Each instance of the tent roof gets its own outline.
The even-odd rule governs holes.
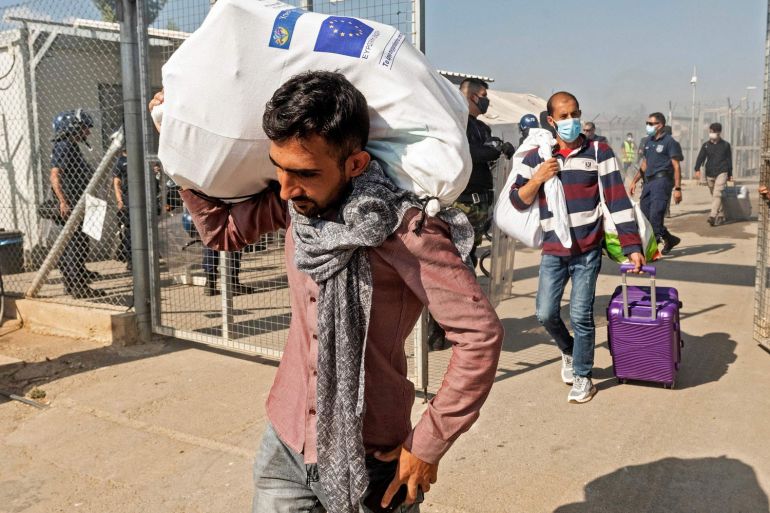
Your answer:
[[[532,113],[539,118],[540,112],[546,109],[546,100],[532,94],[508,92],[490,89],[488,92],[490,103],[489,109],[485,115],[480,116],[481,120],[490,125],[511,124],[517,124],[523,115]]]

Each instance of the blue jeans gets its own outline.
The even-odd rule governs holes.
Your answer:
[[[665,216],[669,206],[673,189],[673,181],[668,178],[655,178],[645,183],[642,192],[640,203],[641,210],[650,222],[654,231],[655,235],[658,240],[668,238],[668,231],[664,224]]]
[[[264,433],[261,446],[254,467],[255,493],[252,506],[252,513],[325,513],[326,497],[319,480],[317,464],[305,464],[303,455],[295,452],[281,441],[269,423]],[[364,495],[364,499],[375,489],[380,488],[383,483],[389,483],[395,475],[397,462],[382,462],[368,455],[366,461],[370,484]],[[394,513],[419,513],[419,503],[409,506],[404,505],[395,508]],[[362,505],[359,513],[372,513],[370,509]]]
[[[581,255],[564,257],[543,254],[540,267],[539,282],[536,303],[536,316],[563,353],[572,355],[574,372],[576,376],[590,377],[593,367],[595,343],[594,303],[596,282],[601,266],[601,247]],[[573,339],[561,317],[560,311],[561,303],[566,284],[571,277],[572,287],[570,299],[570,322],[575,335]]]

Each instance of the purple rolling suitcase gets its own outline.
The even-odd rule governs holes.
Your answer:
[[[651,287],[627,286],[627,273],[635,267],[630,264],[621,264],[622,285],[615,290],[607,310],[608,326],[608,341],[613,361],[614,373],[620,382],[624,383],[628,380],[659,382],[673,389],[681,359],[681,349],[683,345],[681,337],[679,311],[681,306],[677,290],[671,287],[655,287],[655,266],[643,266],[643,272],[650,275]]]

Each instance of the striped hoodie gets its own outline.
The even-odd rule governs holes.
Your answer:
[[[543,254],[562,256],[580,255],[596,248],[602,244],[604,233],[599,197],[598,177],[601,177],[605,200],[617,229],[620,242],[625,255],[641,251],[641,241],[631,202],[627,195],[617,160],[610,146],[605,143],[598,143],[598,149],[581,134],[582,145],[571,151],[566,158],[555,149],[555,155],[561,164],[561,170],[557,175],[563,184],[572,240],[572,248],[566,248],[561,244],[553,229],[553,213],[549,211],[543,187],[537,192],[541,224],[544,234]],[[532,176],[537,168],[543,161],[536,148],[526,154],[520,165],[530,169],[518,167],[519,171],[510,192],[510,200],[517,210],[526,210],[530,206],[522,202],[518,190],[530,180],[521,174]],[[516,167],[512,172],[518,172]]]

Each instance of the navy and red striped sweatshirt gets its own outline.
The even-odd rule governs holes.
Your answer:
[[[572,248],[566,248],[561,244],[553,228],[553,213],[549,211],[543,187],[537,192],[541,224],[544,234],[543,254],[559,256],[571,256],[585,253],[602,245],[604,233],[599,196],[598,178],[602,178],[605,200],[617,229],[620,242],[625,255],[641,251],[641,241],[631,202],[627,194],[617,160],[610,146],[605,143],[598,143],[598,149],[582,135],[582,144],[566,157],[557,153],[555,155],[562,165],[557,177],[561,180],[564,190],[572,240]],[[531,206],[522,202],[518,189],[530,181],[519,173],[510,192],[510,199],[515,209],[525,210]],[[527,175],[532,176],[537,168],[543,161],[536,148],[526,154],[519,166],[529,167]],[[517,172],[515,167],[512,172]]]

